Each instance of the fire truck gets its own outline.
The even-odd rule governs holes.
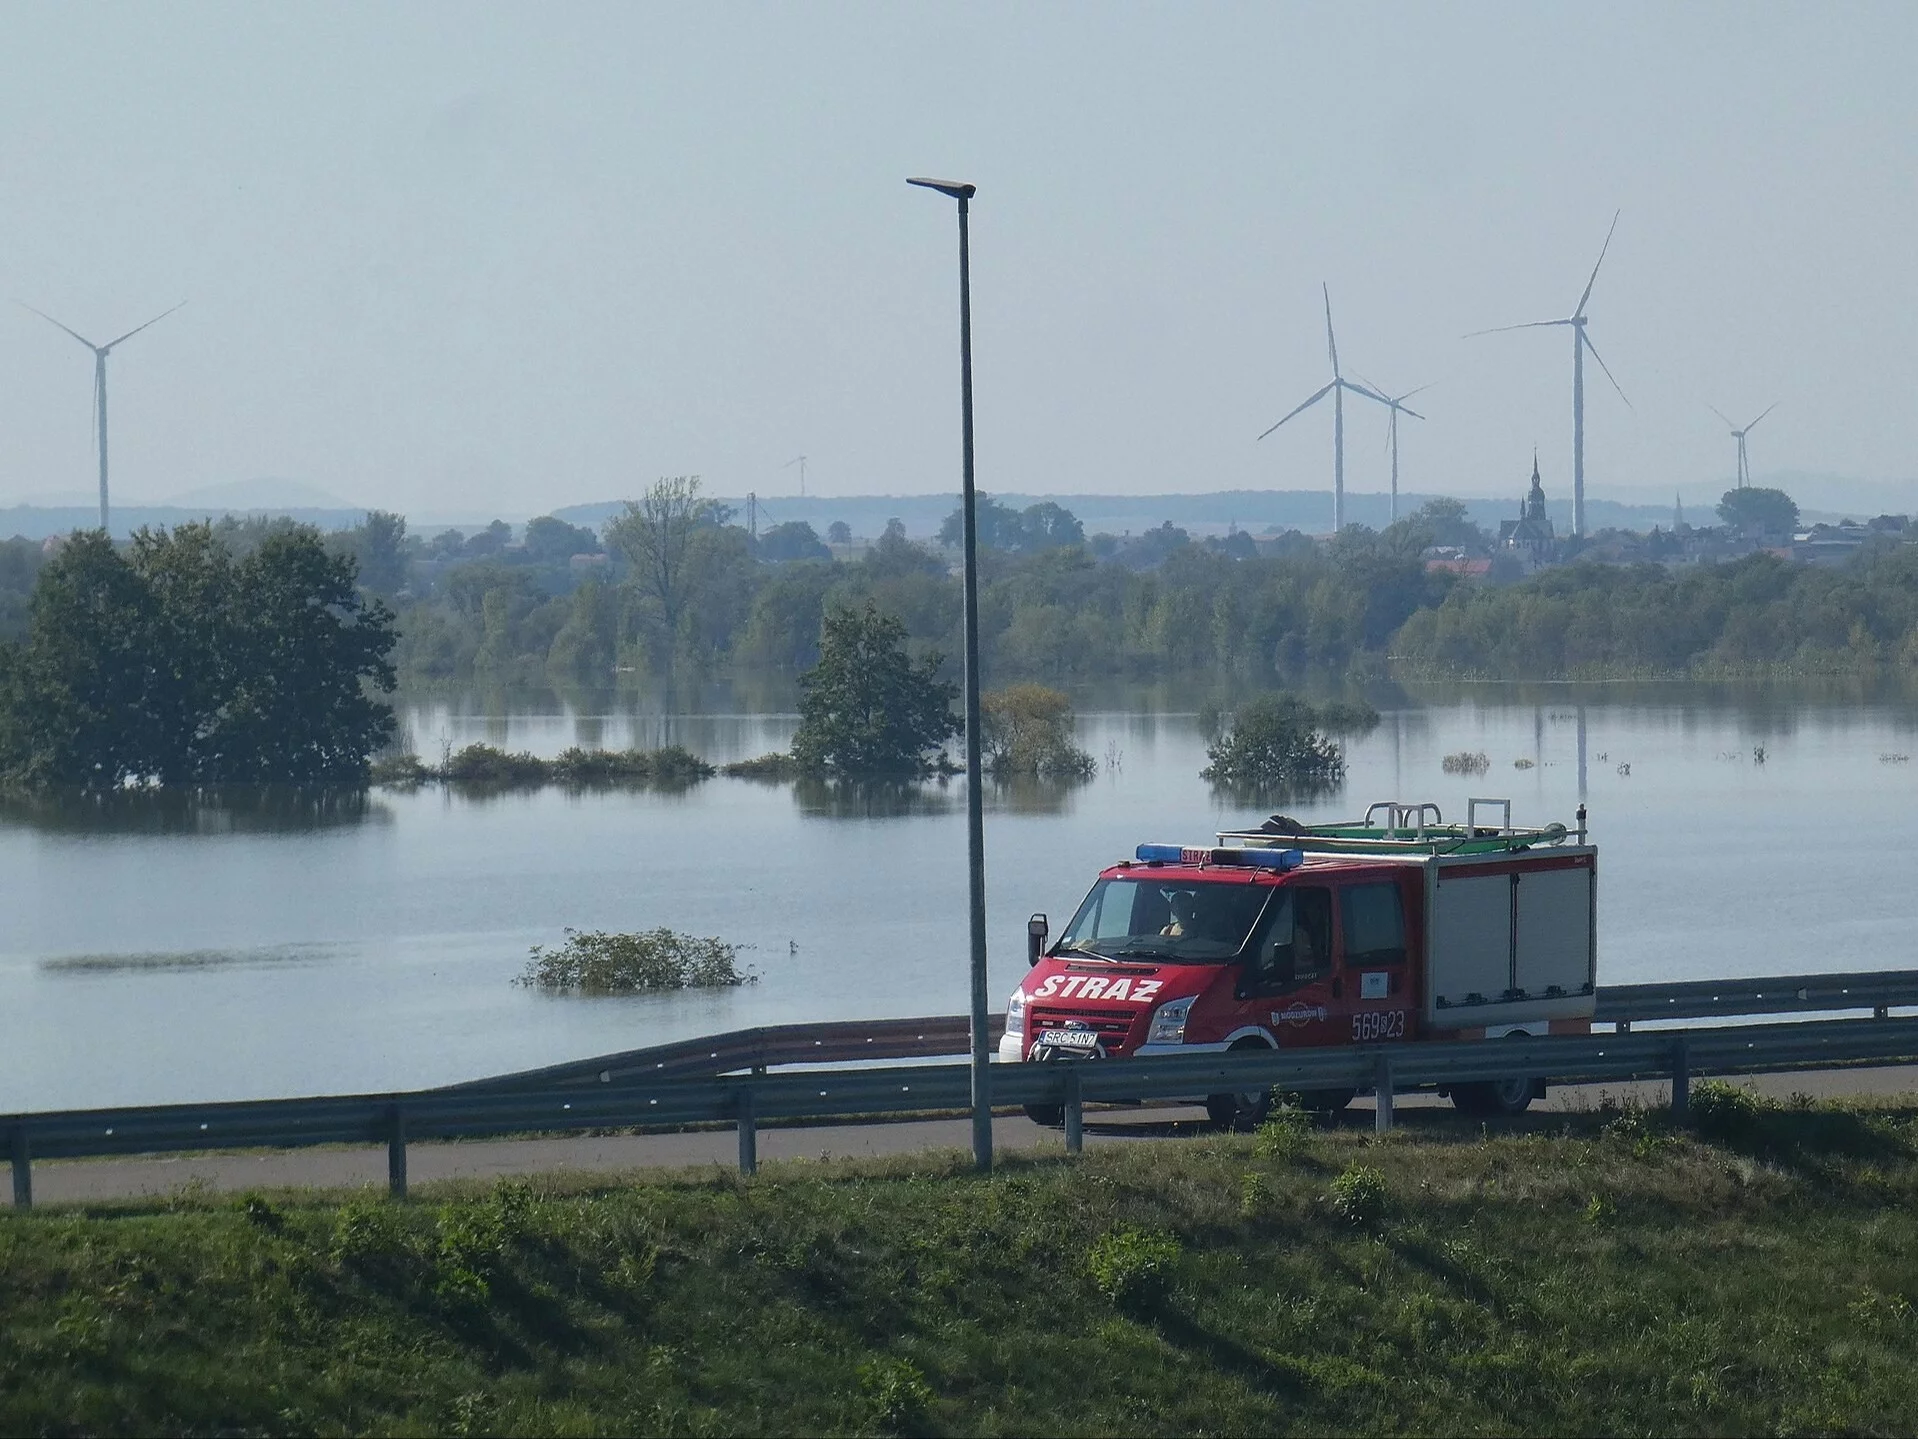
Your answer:
[[[1596,999],[1595,845],[1588,843],[1583,805],[1574,826],[1515,827],[1509,799],[1471,799],[1464,824],[1447,824],[1435,803],[1380,802],[1357,821],[1307,826],[1277,814],[1256,830],[1218,833],[1216,845],[1140,844],[1133,858],[1106,868],[1055,941],[1043,914],[1029,921],[1029,973],[1010,998],[999,1061],[1060,1063],[1196,1052],[1589,1033]],[[1474,1115],[1518,1114],[1545,1093],[1545,1076],[1451,1087],[1453,1105]],[[1208,1116],[1219,1127],[1256,1127],[1274,1101],[1269,1092],[1204,1096]],[[1329,1112],[1344,1108],[1356,1090],[1296,1095],[1303,1106]],[[1060,1123],[1058,1109],[1035,1105],[1029,1114],[1040,1123]]]

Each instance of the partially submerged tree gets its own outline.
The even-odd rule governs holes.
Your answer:
[[[1038,684],[1019,684],[981,696],[983,726],[982,743],[986,768],[997,778],[1020,776],[1066,779],[1089,778],[1097,768],[1092,756],[1074,744],[1074,718],[1070,701],[1064,693]]]
[[[819,665],[801,677],[800,725],[791,748],[794,760],[804,771],[852,776],[906,776],[923,774],[932,768],[932,758],[961,727],[951,710],[957,687],[936,677],[941,657],[932,653],[915,663],[905,651],[905,625],[869,601],[863,607],[831,609],[822,622]]]
[[[1224,732],[1206,748],[1210,762],[1200,776],[1217,786],[1270,795],[1297,795],[1323,791],[1341,782],[1345,775],[1345,762],[1341,746],[1322,732],[1320,714],[1309,704],[1291,695],[1269,695],[1254,700],[1234,711]]]
[[[367,692],[392,690],[395,675],[387,657],[395,641],[391,612],[356,589],[353,559],[328,553],[318,533],[304,526],[270,534],[238,561],[209,525],[189,523],[171,532],[142,530],[124,554],[100,530],[76,535],[44,569],[34,594],[27,640],[0,650],[0,773],[15,784],[114,789],[128,784],[363,783],[368,759],[395,729],[391,709]]]

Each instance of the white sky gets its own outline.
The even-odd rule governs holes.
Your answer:
[[[1403,435],[1406,489],[1517,495],[1536,441],[1550,488],[1569,486],[1569,331],[1460,339],[1467,330],[1570,313],[1616,207],[1624,214],[1590,306],[1592,335],[1636,409],[1588,366],[1588,484],[1592,497],[1714,496],[1730,478],[1733,446],[1707,402],[1741,420],[1782,402],[1751,438],[1756,475],[1795,470],[1887,481],[1918,477],[1918,355],[1916,4],[1395,5],[189,5],[10,4],[0,53],[0,289],[107,339],[183,298],[189,304],[112,360],[114,487],[128,501],[266,475],[301,480],[367,505],[516,514],[634,493],[655,475],[700,472],[718,492],[793,493],[803,451],[815,493],[952,491],[957,483],[955,244],[951,203],[903,185],[908,173],[972,179],[980,485],[988,491],[1141,492],[1328,485],[1330,404],[1255,445],[1254,436],[1327,379],[1318,283],[1329,280],[1346,369],[1396,391],[1437,380]],[[89,355],[42,321],[12,306],[0,318],[0,503],[92,486]],[[1348,405],[1348,487],[1385,487],[1381,418]]]

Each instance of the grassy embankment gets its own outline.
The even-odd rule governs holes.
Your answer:
[[[1707,1089],[1700,1133],[1670,1133],[1649,1115],[1557,1117],[1499,1136],[1447,1119],[1376,1142],[1361,1131],[1290,1131],[1110,1148],[1079,1161],[1024,1156],[981,1181],[959,1160],[773,1167],[750,1183],[719,1174],[621,1184],[568,1181],[443,1193],[429,1202],[181,1199],[169,1207],[0,1216],[0,1432],[451,1432],[1899,1432],[1917,1415],[1918,1108],[1753,1110]]]

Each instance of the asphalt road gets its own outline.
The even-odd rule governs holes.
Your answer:
[[[40,1162],[32,1167],[35,1205],[166,1196],[184,1191],[227,1192],[305,1188],[340,1190],[386,1185],[386,1149],[368,1147]],[[414,1143],[408,1146],[409,1181],[413,1186],[451,1179],[479,1180],[560,1171],[594,1173],[736,1165],[738,1143],[732,1130],[649,1135]],[[760,1129],[759,1161],[887,1156],[969,1148],[969,1120],[958,1118]],[[1800,1092],[1816,1097],[1918,1095],[1918,1066],[1770,1074],[1741,1081],[1781,1099]],[[1153,1106],[1138,1110],[1089,1111],[1085,1131],[1087,1146],[1176,1139],[1206,1132],[1202,1110]],[[1650,1105],[1668,1102],[1668,1086],[1648,1083],[1556,1088],[1537,1110],[1590,1111],[1608,1098]],[[993,1124],[997,1150],[1063,1150],[1061,1134],[1019,1117],[1000,1117]],[[1402,1095],[1394,1108],[1416,1124],[1416,1111],[1447,1104],[1433,1095]],[[1345,1122],[1370,1127],[1372,1101],[1366,1097],[1355,1103]]]

